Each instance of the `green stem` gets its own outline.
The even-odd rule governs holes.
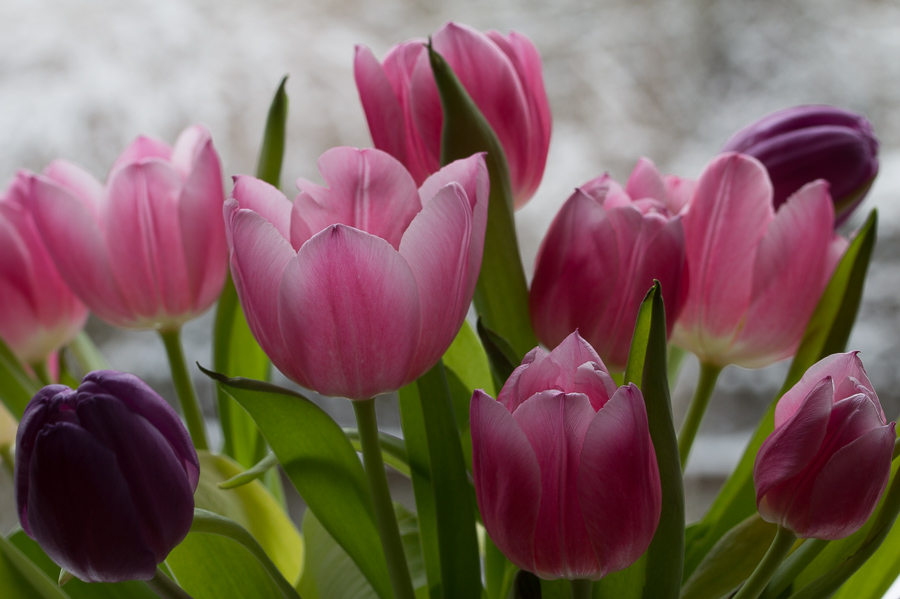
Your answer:
[[[684,420],[678,438],[678,445],[682,471],[685,466],[692,446],[716,384],[719,375],[724,367],[705,363],[701,363],[698,384]]]
[[[146,581],[146,585],[158,595],[161,599],[192,599],[190,595],[180,587],[172,580],[158,567],[155,576],[150,580]]]
[[[166,331],[160,331],[160,335],[163,341],[169,362],[175,388],[183,410],[188,430],[196,449],[208,449],[204,421],[197,397],[187,366],[180,339],[180,327]]]
[[[414,599],[415,596],[390,494],[380,447],[375,408],[374,398],[366,400],[352,402],[357,420],[364,464],[375,510],[375,516],[387,562],[390,578],[396,599]]]
[[[46,359],[30,365],[39,381],[44,386],[51,385],[53,382]]]
[[[14,458],[11,445],[4,445],[0,447],[0,459],[3,463],[11,478],[11,480],[14,476]]]
[[[775,599],[781,596],[784,592],[806,568],[826,547],[830,541],[815,539],[806,539],[783,563],[772,578],[761,597],[765,599]]]
[[[797,538],[788,530],[779,526],[777,533],[769,549],[754,571],[738,592],[732,599],[757,599],[763,591],[791,549]]]
[[[593,581],[586,579],[573,579],[571,582],[571,593],[572,599],[591,599],[592,595],[592,589]]]

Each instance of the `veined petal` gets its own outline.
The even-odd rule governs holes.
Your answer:
[[[849,352],[830,355],[811,366],[804,374],[798,383],[782,396],[777,405],[774,416],[775,427],[777,428],[792,417],[808,394],[819,385],[825,377],[832,377],[836,397],[847,397],[861,391],[856,386],[861,383],[873,395],[872,387],[864,367],[858,356],[858,352]],[[881,412],[882,422],[885,422],[883,412]]]
[[[586,363],[596,364],[601,369],[605,371],[606,369],[600,357],[591,345],[578,333],[578,332],[574,332],[569,335],[555,348],[549,353],[549,359],[560,367],[560,373],[557,380],[558,388],[567,390],[573,388],[577,367]]]
[[[93,216],[99,223],[102,213],[102,206],[105,194],[104,187],[94,176],[76,164],[62,160],[55,160],[45,167],[42,174],[78,196],[90,209]]]
[[[111,180],[117,170],[130,164],[139,162],[148,159],[157,158],[167,162],[171,159],[172,151],[171,147],[164,142],[147,136],[139,136],[130,144],[116,160],[112,166],[109,173],[108,180]]]
[[[667,194],[665,184],[661,174],[655,165],[651,160],[642,157],[638,161],[627,182],[625,188],[626,193],[634,200],[650,198],[662,201],[666,198]]]
[[[201,154],[208,153],[211,146],[211,135],[207,128],[201,125],[193,125],[182,131],[173,146],[169,160],[182,179],[186,180],[194,168],[197,161],[204,159]],[[221,176],[218,182],[221,186]]]
[[[237,202],[240,209],[246,209],[254,211],[268,221],[286,241],[291,241],[292,217],[292,204],[280,190],[262,180],[248,176],[235,176],[232,196]],[[301,241],[295,250],[302,245]],[[226,225],[226,230],[230,229]]]
[[[407,137],[406,125],[403,107],[392,87],[383,68],[369,48],[358,44],[355,48],[354,69],[354,77],[375,147],[387,152],[404,164],[408,164]]]

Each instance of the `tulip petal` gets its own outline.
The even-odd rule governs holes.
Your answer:
[[[61,160],[55,160],[44,169],[42,174],[77,195],[91,210],[96,220],[101,218],[103,201],[105,194],[103,185],[91,174],[76,164]]]
[[[635,384],[620,388],[592,420],[585,434],[577,483],[578,499],[583,512],[590,540],[603,575],[623,569],[638,559],[649,546],[659,521],[662,502],[661,488],[655,451],[650,436],[646,411],[641,393]]]
[[[555,348],[549,353],[549,359],[560,367],[560,374],[557,382],[558,388],[567,390],[573,388],[576,371],[572,366],[589,363],[598,365],[600,369],[605,370],[602,360],[592,346],[576,331],[569,335]]]
[[[492,540],[511,561],[521,568],[531,571],[535,570],[534,553],[535,531],[541,500],[541,471],[535,454],[525,434],[504,406],[480,390],[476,390],[471,400],[470,417],[473,450],[472,457],[474,482],[479,509],[486,529]]]
[[[312,388],[325,395],[364,399],[395,390],[408,382],[407,374],[420,342],[421,322],[418,292],[415,277],[404,259],[385,240],[344,225],[334,225],[313,236],[286,267],[278,297],[278,316],[286,347],[292,352],[287,364],[275,364],[293,376],[306,377]]]
[[[111,180],[117,170],[130,164],[139,162],[144,160],[156,158],[165,161],[169,161],[172,154],[172,150],[170,146],[164,142],[147,136],[139,136],[130,144],[116,160],[113,164],[110,170],[108,179]]]
[[[383,68],[369,48],[358,44],[355,48],[354,67],[354,76],[360,98],[375,147],[387,152],[403,163],[408,164],[408,157],[406,141],[407,137],[404,110],[387,77]]]
[[[857,351],[829,355],[813,365],[805,372],[798,383],[783,395],[776,406],[774,417],[775,429],[779,428],[792,417],[808,394],[821,384],[822,379],[830,376],[833,381],[836,397],[846,397],[860,392],[858,384],[862,385],[874,395],[871,384]],[[882,411],[882,422],[884,422],[884,416]]]
[[[615,383],[610,375],[603,367],[601,363],[593,362],[586,362],[577,367],[570,392],[584,394],[590,399],[592,408],[596,411],[602,408],[614,394],[617,389]]]
[[[655,165],[651,160],[642,157],[638,161],[627,182],[625,188],[626,193],[634,200],[638,200],[648,198],[662,201],[667,195],[666,187],[661,174]]]
[[[293,205],[280,190],[265,181],[249,176],[235,176],[232,196],[237,202],[240,209],[247,209],[257,213],[270,223],[285,240],[291,241],[292,217],[292,209]],[[295,249],[302,245],[302,240]],[[229,227],[225,226],[227,232]]]
[[[666,205],[672,215],[681,214],[687,207],[694,194],[696,187],[696,181],[686,178],[670,175],[666,175],[663,177],[666,188]]]

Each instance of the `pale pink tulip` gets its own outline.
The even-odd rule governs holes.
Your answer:
[[[692,182],[672,178],[664,179],[649,160],[643,158],[635,168],[624,190],[606,174],[594,179],[575,191],[566,202],[551,225],[538,253],[530,296],[532,322],[539,339],[545,346],[554,347],[576,329],[597,351],[606,364],[614,370],[624,371],[640,304],[655,280],[659,280],[665,302],[667,329],[671,331],[684,299],[682,276],[685,260],[684,235],[679,216],[672,216],[683,208],[685,195],[682,191],[691,187]]]
[[[478,389],[472,397],[470,412],[473,452],[473,473],[478,504],[486,530],[499,549],[516,565],[543,578],[596,579],[629,566],[645,552],[654,534],[661,514],[661,488],[655,452],[649,432],[647,416],[640,390],[634,384],[617,388],[598,355],[576,331],[550,353],[535,347],[510,377],[495,400]]]
[[[129,146],[112,167],[105,187],[77,165],[59,160],[49,165],[42,176],[32,177],[31,187],[36,224],[63,278],[96,315],[109,323],[126,328],[167,330],[174,328],[206,311],[219,296],[227,268],[227,247],[220,217],[224,196],[220,163],[207,129],[196,125],[183,131],[173,148],[155,139],[140,137]]]
[[[735,364],[750,368],[764,366],[794,354],[811,315],[847,243],[833,232],[833,207],[826,182],[819,180],[803,187],[775,212],[772,202],[772,186],[763,164],[749,156],[727,152],[715,158],[700,176],[690,203],[683,217],[689,277],[688,296],[674,331],[674,342],[696,354],[703,363],[720,366]]]
[[[754,467],[757,505],[762,518],[788,529],[798,536],[832,540],[844,538],[859,530],[872,514],[888,483],[895,438],[895,422],[887,423],[878,398],[856,352],[828,356],[810,368],[796,385],[781,398],[775,410],[775,430],[761,446]]]
[[[44,362],[50,354],[73,339],[83,327],[87,317],[87,309],[75,296],[60,276],[36,228],[31,210],[29,174],[23,171],[18,173],[10,186],[0,198],[0,337],[22,363],[32,365]]]
[[[486,223],[489,183],[483,154],[452,163],[425,181],[419,189],[403,165],[386,153],[374,149],[334,148],[320,157],[319,168],[327,188],[298,179],[299,194],[292,205],[276,188],[251,177],[236,177],[233,198],[226,201],[225,216],[230,246],[232,275],[251,330],[274,364],[296,383],[326,395],[365,399],[400,388],[434,365],[454,339],[468,311],[480,269]]]
[[[549,146],[551,127],[551,115],[542,76],[540,56],[530,40],[515,31],[506,36],[493,30],[483,34],[467,26],[450,22],[431,37],[433,49],[445,59],[495,132],[506,154],[516,207],[521,206],[533,196],[542,178]],[[375,146],[391,154],[406,166],[418,185],[440,168],[442,109],[424,40],[412,40],[393,47],[381,64],[366,46],[357,46],[354,67],[356,83]]]

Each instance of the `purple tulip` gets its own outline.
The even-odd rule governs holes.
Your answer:
[[[723,146],[722,151],[735,151],[753,156],[762,162],[768,171],[774,186],[774,204],[776,208],[807,183],[820,179],[828,180],[835,209],[835,227],[844,222],[865,197],[878,171],[878,143],[870,123],[864,116],[847,110],[825,105],[806,105],[793,107],[773,113],[749,125],[732,136]]]
[[[199,480],[199,462],[189,436],[174,410],[154,391],[134,375],[113,371],[93,371],[86,376],[76,391],[62,385],[46,386],[32,399],[25,410],[16,438],[15,493],[20,525],[58,565],[87,582],[116,582],[135,579],[148,580],[155,575],[156,567],[188,533],[193,517],[193,495]]]
[[[895,422],[887,423],[878,398],[856,352],[828,356],[810,368],[796,385],[780,399],[775,412],[775,429],[760,448],[754,467],[754,478],[758,509],[764,520],[778,524],[799,536],[830,540],[845,538],[860,529],[872,514],[888,483],[895,438]]]
[[[478,505],[487,531],[497,546],[514,564],[543,578],[596,579],[628,567],[645,552],[654,534],[661,514],[661,488],[655,452],[649,432],[646,410],[640,390],[633,384],[617,388],[594,349],[575,332],[550,353],[535,347],[505,383],[496,401],[479,389],[473,394],[470,413],[473,450],[473,472]]]

